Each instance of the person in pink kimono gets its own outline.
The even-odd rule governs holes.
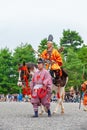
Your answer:
[[[32,76],[32,80],[30,84],[32,98],[31,96],[31,102],[33,106],[34,112],[34,116],[32,117],[38,117],[38,106],[42,105],[41,104],[47,109],[48,117],[49,117],[51,116],[50,105],[51,92],[52,86],[52,78],[50,74],[44,67],[44,63],[43,59],[39,58],[38,61],[38,71],[36,72],[35,73],[33,77]]]

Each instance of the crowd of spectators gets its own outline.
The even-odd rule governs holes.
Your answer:
[[[78,102],[79,104],[80,100],[80,96],[81,96],[79,91],[75,91],[73,87],[72,86],[68,92],[65,92],[64,101],[65,102],[75,102],[73,103]],[[56,102],[57,100],[57,95],[55,94],[53,94],[51,101]]]
[[[23,101],[26,102],[30,102],[31,97],[28,95],[23,96],[21,93],[19,94],[8,94],[5,96],[4,94],[0,94],[0,102],[13,102],[11,101],[19,102]],[[78,102],[79,104],[80,100],[80,92],[75,91],[71,86],[71,88],[69,92],[65,92],[65,95],[64,102]],[[57,100],[57,95],[53,94],[51,100],[51,101],[56,102]]]
[[[21,93],[19,94],[11,94],[3,95],[5,94],[0,94],[0,102],[22,102],[20,101],[29,102],[30,100],[30,96],[26,95],[24,97]]]

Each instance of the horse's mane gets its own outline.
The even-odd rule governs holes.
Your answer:
[[[32,69],[31,68],[33,69],[34,67],[37,68],[37,64],[30,62],[26,63],[25,64],[28,69]],[[24,64],[18,64],[18,65],[20,69],[23,65]]]
[[[37,68],[37,64],[29,62],[27,64],[26,62],[26,66],[29,68],[27,69],[35,68],[33,67]]]

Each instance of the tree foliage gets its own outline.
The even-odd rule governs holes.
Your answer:
[[[86,80],[87,80],[87,46],[82,46],[84,47],[80,48],[79,47],[78,56],[81,61],[83,65],[83,79]]]
[[[83,45],[83,41],[80,35],[78,35],[80,34],[75,31],[72,31],[68,29],[69,30],[63,30],[63,35],[61,39],[60,40],[60,45],[63,46],[68,47],[72,47],[76,49],[78,47],[82,45]]]
[[[3,48],[5,49],[1,49],[0,52],[0,93],[9,93],[12,89],[15,84],[14,85],[14,80],[15,74],[13,68],[12,58],[12,54],[9,50],[8,48]]]
[[[22,63],[23,63],[23,61],[27,62],[31,61],[29,62],[36,62],[36,58],[34,50],[32,46],[30,45],[32,44],[25,43],[27,44],[21,43],[14,51],[13,58],[14,56],[15,62],[14,60],[15,64]]]
[[[80,85],[83,80],[82,76],[83,70],[83,65],[81,61],[78,56],[78,53],[75,52],[74,49],[70,48],[68,48],[68,53],[65,61],[64,62],[64,69],[65,67],[67,71],[69,76],[69,81],[67,85],[69,86],[67,87],[74,86],[75,88],[80,87]]]

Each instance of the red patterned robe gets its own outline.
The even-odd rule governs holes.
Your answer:
[[[42,98],[39,98],[38,94],[37,93],[36,91],[36,98],[31,97],[33,98],[31,98],[31,102],[33,105],[35,111],[39,110],[38,109],[38,107],[40,104],[44,105],[48,110],[50,107],[50,103],[48,99],[50,99],[51,95],[52,83],[52,79],[49,72],[45,69],[43,68],[41,71],[39,70],[35,73],[30,84],[30,86],[32,94],[33,95],[35,91],[33,90],[35,90],[35,86],[39,86],[38,85],[43,87],[44,86],[46,88],[47,92],[46,96]]]

